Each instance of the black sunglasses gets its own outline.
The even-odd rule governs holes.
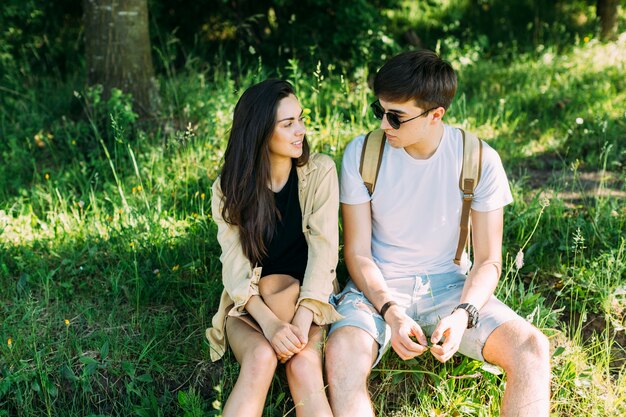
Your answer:
[[[418,118],[429,113],[431,111],[437,108],[437,106],[427,110],[420,114],[407,120],[401,121],[400,120],[397,114],[390,112],[385,112],[382,106],[378,100],[370,105],[375,116],[378,120],[382,120],[385,115],[387,116],[387,120],[392,128],[397,130],[403,124]]]

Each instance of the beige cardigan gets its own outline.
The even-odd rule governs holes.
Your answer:
[[[328,301],[331,294],[337,290],[336,274],[335,270],[338,260],[338,210],[339,202],[338,179],[335,164],[331,158],[322,154],[311,154],[308,164],[297,168],[299,201],[302,212],[302,228],[308,247],[308,261],[296,308],[301,305],[311,310],[314,314],[313,322],[319,325],[329,324],[342,318]],[[258,283],[261,276],[261,267],[254,267],[244,254],[239,239],[238,227],[229,224],[222,218],[222,193],[219,178],[213,183],[212,204],[212,216],[218,227],[217,238],[222,250],[220,258],[222,265],[222,278],[224,286],[218,310],[212,320],[212,327],[206,330],[206,336],[210,345],[212,361],[220,360],[226,350],[225,321],[227,316],[241,316],[247,314],[245,306],[251,296],[259,294]]]

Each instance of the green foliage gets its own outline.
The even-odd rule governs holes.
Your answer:
[[[307,135],[315,150],[328,153],[339,163],[346,142],[378,124],[368,110],[370,69],[366,66],[343,66],[312,54],[313,65],[297,53],[269,65],[266,60],[228,59],[225,53],[208,64],[191,53],[183,63],[176,60],[182,43],[173,34],[155,47],[164,75],[160,78],[164,109],[160,119],[141,125],[129,106],[130,98],[116,91],[110,100],[102,100],[98,87],[85,90],[80,75],[31,77],[25,84],[17,73],[5,73],[12,92],[0,95],[0,155],[0,395],[0,416],[219,415],[240,370],[232,354],[213,365],[203,333],[217,307],[222,287],[216,229],[210,217],[210,185],[218,173],[235,102],[244,88],[271,75],[293,81],[308,119]],[[510,175],[515,204],[506,209],[502,278],[497,295],[550,337],[553,355],[553,415],[602,416],[625,414],[624,332],[626,300],[624,145],[625,37],[610,45],[577,39],[573,33],[567,48],[537,47],[526,53],[509,47],[488,61],[480,58],[486,47],[478,40],[464,42],[457,51],[443,40],[440,48],[459,71],[460,90],[446,121],[474,130],[498,150]],[[441,365],[429,354],[405,363],[389,352],[375,370],[370,389],[379,415],[498,415],[506,378],[464,357]],[[265,409],[267,415],[294,415],[282,367],[273,382]],[[417,2],[427,20],[436,18],[434,3]],[[340,264],[341,279],[346,279],[345,265]]]
[[[75,7],[75,1],[65,0],[50,2],[35,0],[4,0],[0,13],[0,74],[4,74],[0,79],[3,85],[11,81],[11,76],[17,74],[29,80],[32,73],[56,72],[60,75],[73,68],[77,62],[77,56],[81,48],[80,42],[81,14],[80,7]]]
[[[295,58],[309,65],[314,65],[317,60],[338,65],[361,65],[393,50],[396,43],[386,31],[387,20],[380,10],[396,7],[401,1],[393,0],[384,2],[363,0],[306,0],[254,1],[246,0],[238,2],[236,7],[211,7],[211,1],[193,1],[181,0],[175,9],[164,2],[151,2],[151,11],[159,24],[155,30],[163,30],[168,33],[175,29],[185,51],[191,48],[200,56],[209,58],[219,51],[233,61],[237,55],[244,63],[255,62],[259,56],[265,61],[274,62]]]

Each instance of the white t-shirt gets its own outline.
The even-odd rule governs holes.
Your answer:
[[[467,261],[458,266],[453,262],[460,232],[460,221],[462,198],[458,183],[462,165],[463,147],[462,135],[459,129],[444,125],[444,134],[436,151],[428,160],[413,159],[403,148],[397,149],[386,144],[375,189],[371,199],[359,173],[360,158],[365,136],[359,136],[349,143],[343,156],[340,197],[341,203],[355,205],[371,201],[372,215],[372,253],[374,260],[385,278],[414,275],[459,272],[466,273],[469,268]],[[487,212],[503,207],[513,201],[505,171],[496,151],[483,142],[481,177],[472,204],[472,210]]]

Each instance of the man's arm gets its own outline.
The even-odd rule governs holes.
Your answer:
[[[503,219],[503,207],[489,212],[482,212],[472,211],[472,233],[474,256],[474,263],[465,283],[459,304],[464,303],[472,304],[479,310],[485,305],[494,292],[498,283],[501,271],[501,262]],[[433,346],[430,351],[440,362],[445,362],[458,350],[461,339],[467,326],[468,314],[465,310],[457,309],[454,313],[446,317],[439,322],[431,337],[432,343],[438,343],[444,335],[445,340],[442,346]]]
[[[470,303],[480,310],[494,293],[500,277],[501,269],[502,236],[503,230],[503,207],[489,212],[480,212],[472,211],[472,233],[474,256],[474,263],[464,286],[460,303]]]
[[[393,301],[381,272],[373,260],[371,252],[371,211],[370,202],[354,205],[342,204],[344,247],[344,257],[352,280],[379,312],[385,303]],[[391,343],[394,349],[402,359],[410,359],[425,352],[427,343],[426,338],[418,324],[404,313],[402,309],[397,306],[392,306],[385,312],[385,319],[392,329]],[[409,336],[415,336],[421,345],[413,342]]]

